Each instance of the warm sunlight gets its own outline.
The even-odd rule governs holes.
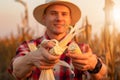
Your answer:
[[[120,21],[120,7],[115,6],[113,12],[113,14],[115,22],[116,22]]]

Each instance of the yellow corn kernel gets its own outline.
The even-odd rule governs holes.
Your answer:
[[[82,54],[82,53],[78,45],[76,44],[78,43],[73,42],[68,46],[68,50],[72,53],[77,53]]]

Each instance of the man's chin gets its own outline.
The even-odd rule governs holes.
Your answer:
[[[63,34],[63,32],[54,32],[54,34],[58,35]]]

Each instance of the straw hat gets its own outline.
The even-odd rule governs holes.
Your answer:
[[[71,0],[46,0],[46,3],[44,4],[42,4],[35,8],[33,12],[33,15],[36,20],[43,25],[45,24],[42,22],[42,17],[44,13],[44,10],[50,5],[58,3],[56,4],[62,4],[68,7],[71,11],[72,23],[70,24],[75,25],[77,23],[81,16],[81,12],[78,6],[77,6],[71,2],[69,1]]]

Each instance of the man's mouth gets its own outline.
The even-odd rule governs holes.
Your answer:
[[[60,27],[65,25],[64,24],[55,24],[56,27]]]
[[[67,26],[67,24],[55,24],[55,26],[59,27],[63,26]]]

